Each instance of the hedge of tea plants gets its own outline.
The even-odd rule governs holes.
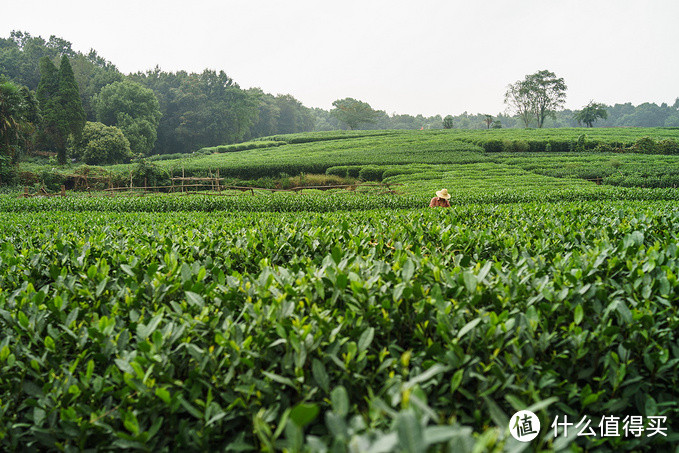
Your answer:
[[[318,213],[138,212],[4,212],[0,224],[0,449],[11,451],[136,449],[146,451],[425,451],[520,451],[527,446],[508,437],[508,418],[517,410],[529,408],[539,415],[543,428],[530,450],[666,450],[677,441],[679,386],[679,277],[679,211],[673,202],[582,202],[561,204],[538,203],[457,206],[451,209],[391,210]],[[556,436],[550,426],[555,417],[592,418],[595,428],[603,416],[666,417],[667,435],[598,437]]]

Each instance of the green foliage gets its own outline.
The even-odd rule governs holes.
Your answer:
[[[11,178],[11,167],[22,153],[29,143],[36,124],[40,122],[40,113],[35,94],[31,92],[25,87],[19,87],[0,76],[0,154],[5,161],[0,179],[0,184],[3,184]]]
[[[443,128],[446,129],[452,129],[454,125],[454,119],[452,115],[447,115],[443,120]]]
[[[86,119],[79,93],[77,84],[68,57],[64,55],[61,60],[58,76],[59,84],[59,93],[58,97],[59,103],[59,107],[62,111],[60,120],[64,122],[64,128],[75,140],[79,139],[85,125]]]
[[[594,101],[590,101],[581,111],[577,111],[574,113],[574,117],[578,123],[584,123],[588,127],[593,127],[593,123],[597,121],[598,118],[604,119],[608,119],[608,114],[605,105],[600,103],[595,103]]]
[[[41,141],[43,145],[56,148],[65,147],[66,131],[61,130],[60,113],[58,106],[59,84],[58,69],[47,56],[40,59],[40,81],[36,92],[43,118],[41,136]]]
[[[657,144],[656,149],[659,154],[670,155],[674,155],[679,154],[679,144],[677,141],[669,139],[660,140]]]
[[[632,147],[632,151],[645,154],[654,154],[656,151],[656,142],[652,138],[648,137],[642,137],[636,141]]]
[[[170,175],[156,164],[145,159],[139,159],[137,163],[132,168],[132,181],[134,185],[141,187],[147,187],[169,185],[170,183]]]
[[[383,168],[376,166],[370,166],[370,165],[362,168],[359,173],[358,176],[361,180],[366,181],[381,181],[384,170]]]
[[[374,122],[377,114],[377,112],[372,109],[368,103],[351,98],[337,99],[332,104],[334,108],[331,110],[331,114],[339,120],[347,125],[351,129],[355,129],[362,124]]]
[[[557,109],[561,108],[565,102],[567,88],[563,78],[557,78],[555,74],[545,69],[532,74],[526,75],[524,79],[510,85],[505,95],[505,102],[523,120],[526,127],[535,119],[538,128],[542,128],[547,117],[555,117]]]
[[[482,143],[485,152],[500,152],[504,151],[504,145],[502,140],[487,140]]]
[[[209,147],[201,149],[200,152],[216,152],[221,153],[242,151],[252,149],[266,148],[271,147],[282,146],[288,144],[284,141],[272,140],[268,141],[264,140],[262,141],[253,141],[229,145],[222,145],[214,147]]]
[[[257,110],[260,105],[260,95],[255,92],[244,91],[223,71],[206,70],[201,73],[187,73],[183,71],[175,73],[168,73],[157,69],[133,75],[131,79],[152,90],[159,101],[161,117],[158,123],[158,140],[154,149],[156,153],[188,153],[201,148],[242,141],[247,135],[257,116]]]
[[[348,175],[348,166],[334,166],[327,169],[326,170],[326,174],[329,175],[333,175],[343,177],[347,177]]]
[[[551,204],[541,202],[516,205],[473,205],[447,210],[340,212],[323,216],[305,212],[253,214],[74,212],[4,213],[0,220],[0,331],[0,447],[11,452],[29,444],[46,451],[68,445],[72,449],[135,448],[157,451],[177,449],[211,451],[227,449],[311,451],[339,450],[420,451],[423,445],[435,451],[490,451],[514,448],[506,433],[506,419],[517,410],[532,407],[547,427],[556,415],[599,417],[630,414],[667,416],[670,437],[573,437],[574,449],[627,451],[670,448],[674,444],[679,361],[675,335],[679,322],[673,303],[679,290],[679,258],[675,236],[679,223],[674,202],[582,202]],[[534,446],[550,452],[565,442],[544,428]],[[118,199],[118,203],[166,203],[166,197]],[[30,203],[76,202],[69,200],[24,200]]]
[[[87,122],[84,128],[80,139],[73,142],[71,152],[74,157],[88,164],[107,164],[126,163],[132,158],[132,154],[129,142],[120,129],[114,126],[107,126],[102,123],[94,122]]]
[[[529,143],[523,140],[505,140],[501,143],[503,144],[503,151],[507,152],[516,153],[523,153],[528,152],[530,148]]]
[[[123,76],[114,65],[97,54],[95,50],[90,50],[87,54],[77,53],[69,58],[79,90],[83,109],[88,121],[96,122],[96,115],[93,104],[94,97],[100,92],[103,87],[112,83],[122,81]]]
[[[15,182],[16,178],[16,170],[14,165],[11,161],[11,157],[1,154],[0,155],[0,186],[4,186],[11,185]]]
[[[47,57],[43,57],[40,61],[41,78],[37,93],[43,117],[43,143],[52,145],[56,149],[58,162],[63,165],[66,161],[66,150],[69,136],[78,141],[85,123],[85,116],[80,99],[77,85],[68,59],[65,54],[61,60],[58,72],[52,61]]]
[[[94,105],[98,121],[110,126],[115,126],[122,130],[125,136],[129,141],[132,152],[139,154],[148,154],[154,146],[157,136],[157,129],[161,115],[159,104],[152,90],[145,88],[139,84],[129,81],[113,82],[103,87],[100,93],[94,98]]]

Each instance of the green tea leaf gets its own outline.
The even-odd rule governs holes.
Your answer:
[[[363,332],[360,337],[358,343],[358,351],[360,352],[365,351],[369,347],[373,340],[374,336],[375,329],[371,327]]]
[[[303,428],[315,420],[320,410],[316,404],[300,403],[294,407],[290,413],[289,417],[295,424],[301,428]]]
[[[133,412],[129,411],[125,411],[123,414],[123,423],[126,429],[131,432],[135,436],[139,434],[139,426],[138,421],[136,416]]]
[[[582,305],[578,305],[575,307],[574,314],[574,321],[576,325],[578,325],[582,322],[584,315],[584,311],[582,307]]]
[[[312,364],[312,370],[313,376],[315,380],[325,392],[329,392],[330,383],[330,379],[326,370],[325,366],[322,362],[317,359],[313,359]]]
[[[343,386],[338,386],[333,389],[331,393],[331,401],[334,414],[335,413],[341,417],[345,417],[348,413],[349,409],[349,399],[346,390]]]
[[[396,418],[395,422],[398,434],[399,444],[402,450],[409,453],[418,453],[422,452],[425,445],[422,427],[414,413],[411,411],[405,411],[399,413]]]

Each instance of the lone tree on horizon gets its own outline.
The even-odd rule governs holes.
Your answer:
[[[563,78],[558,78],[554,73],[547,70],[542,70],[532,74],[526,75],[524,79],[509,85],[505,95],[505,102],[510,110],[514,110],[517,115],[521,117],[527,128],[534,118],[538,128],[542,128],[547,117],[555,118],[557,109],[564,106],[567,87]]]

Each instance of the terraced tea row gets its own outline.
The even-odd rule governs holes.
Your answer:
[[[679,349],[676,344],[679,261],[678,249],[679,211],[673,202],[586,202],[574,204],[473,205],[445,210],[420,210],[313,213],[129,213],[73,212],[5,213],[0,221],[0,329],[7,334],[0,341],[0,447],[11,450],[24,446],[47,449],[117,448],[215,450],[338,450],[382,451],[447,445],[455,451],[488,451],[518,447],[506,432],[509,414],[531,406],[547,427],[556,415],[601,417],[611,415],[667,416],[670,437],[555,438],[551,429],[542,430],[535,448],[561,449],[574,440],[587,449],[605,443],[608,449],[665,448],[677,441]]]

